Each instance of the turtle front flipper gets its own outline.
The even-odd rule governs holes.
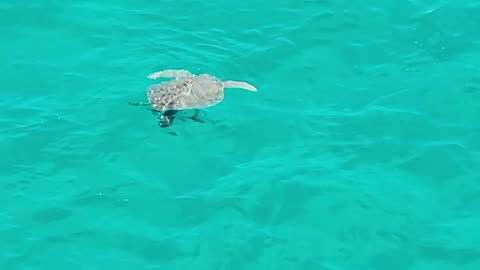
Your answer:
[[[199,114],[199,110],[197,109],[196,108],[195,113],[193,116],[185,117],[187,118],[197,122],[204,123],[204,120],[201,119],[198,114]]]
[[[189,71],[182,69],[166,69],[168,70],[163,70],[151,73],[147,76],[147,78],[152,79],[156,79],[160,77],[172,77],[176,78],[183,77],[187,77],[192,75]]]
[[[150,105],[150,103],[142,102],[128,102],[129,105],[138,106],[146,106]]]

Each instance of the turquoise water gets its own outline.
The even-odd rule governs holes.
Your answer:
[[[381,1],[282,0],[278,1],[78,1],[70,3],[58,1],[4,1],[0,3],[0,106],[0,220],[0,269],[89,269],[317,269],[324,270],[394,269],[409,270],[480,269],[480,2],[439,0]],[[202,112],[203,123],[177,120],[167,129],[159,128],[156,116],[145,108],[127,105],[131,101],[145,101],[146,87],[155,82],[146,78],[149,73],[166,68],[180,68],[253,83],[258,93],[228,88],[223,102]]]

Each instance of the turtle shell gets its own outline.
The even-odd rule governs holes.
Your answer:
[[[196,109],[204,108],[212,106],[222,101],[224,97],[224,86],[221,80],[213,76],[206,74],[199,74],[201,75],[186,77],[179,77],[175,80],[165,81],[157,84],[151,85],[147,88],[147,97],[150,104],[157,110],[162,111],[173,110]]]

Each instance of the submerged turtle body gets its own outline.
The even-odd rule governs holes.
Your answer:
[[[223,81],[216,77],[206,73],[197,75],[191,73],[185,70],[174,70],[170,69],[156,72],[149,74],[147,78],[154,79],[161,77],[169,77],[174,79],[149,86],[147,89],[147,97],[149,102],[155,110],[163,112],[159,119],[160,126],[165,127],[171,125],[174,118],[175,113],[181,110],[190,109],[197,109],[206,108],[217,104],[224,99],[224,88],[239,88],[256,92],[257,90],[254,86],[246,82],[229,80]]]

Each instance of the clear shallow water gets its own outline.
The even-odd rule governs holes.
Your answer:
[[[1,71],[0,152],[0,220],[0,269],[408,269],[478,269],[480,265],[480,83],[480,6],[478,1],[283,1],[272,2],[126,1],[66,3],[58,1],[14,1],[0,3]],[[128,106],[129,101],[144,101],[148,73],[165,68],[184,68],[197,72],[207,72],[225,79],[247,80],[259,88],[257,94],[230,88],[223,103],[205,111],[206,123],[175,121],[175,137],[158,127],[155,116],[143,108]]]

